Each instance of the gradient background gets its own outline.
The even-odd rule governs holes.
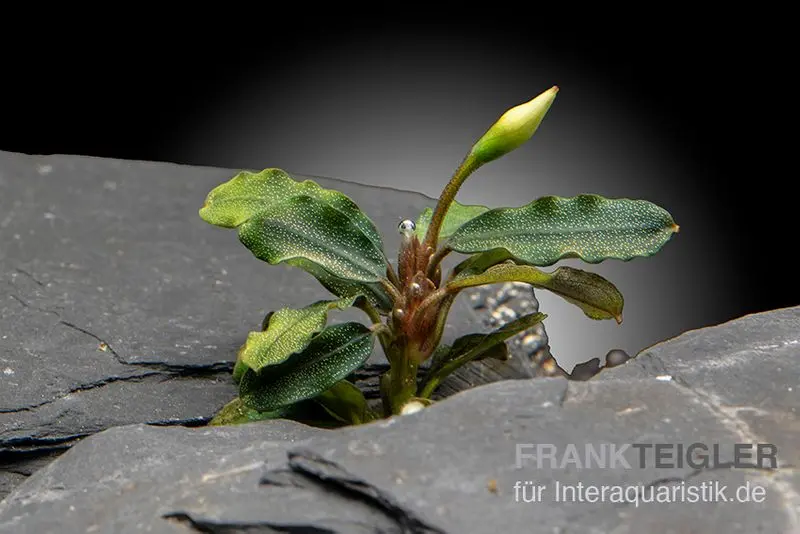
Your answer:
[[[682,230],[655,258],[587,267],[613,280],[627,298],[624,325],[586,320],[578,309],[539,292],[554,355],[567,367],[618,347],[632,353],[688,329],[715,324],[747,313],[800,304],[790,253],[796,248],[797,206],[790,192],[796,173],[783,166],[791,138],[780,133],[790,109],[782,81],[788,72],[781,30],[749,13],[747,20],[720,22],[689,17],[642,19],[635,25],[592,20],[584,25],[565,15],[534,23],[528,15],[498,13],[445,23],[319,19],[273,20],[261,23],[244,11],[239,19],[213,27],[133,22],[132,29],[53,27],[39,48],[10,41],[3,87],[5,105],[0,150],[34,153],[66,153],[241,168],[281,167],[293,173],[324,176],[418,191],[435,198],[470,146],[505,109],[525,101],[554,84],[562,91],[532,142],[478,171],[460,191],[459,202],[516,207],[545,194],[568,196],[585,192],[647,199],[670,210]]]

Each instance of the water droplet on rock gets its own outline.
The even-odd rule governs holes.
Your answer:
[[[613,349],[606,354],[605,359],[605,367],[609,368],[617,366],[622,364],[629,360],[630,356],[624,351],[619,349]]]

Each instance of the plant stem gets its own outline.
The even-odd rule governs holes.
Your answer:
[[[451,251],[448,247],[440,247],[434,254],[430,259],[427,269],[426,276],[428,279],[433,280],[437,268],[439,264]]]
[[[373,323],[374,324],[381,324],[382,320],[380,315],[376,309],[364,298],[358,308],[365,312]]]
[[[383,287],[391,297],[393,301],[394,306],[398,306],[402,301],[403,297],[398,288],[392,283],[388,280],[384,279],[381,279],[381,284]]]
[[[448,296],[449,292],[444,288],[440,288],[435,291],[427,296],[417,307],[414,312],[415,316],[422,316],[422,313],[430,306],[434,304]]]
[[[440,385],[442,377],[433,376],[427,379],[419,395],[420,398],[430,399],[430,398],[438,386]]]
[[[399,414],[408,400],[416,395],[418,365],[414,347],[407,343],[403,343],[401,347],[395,346],[393,351],[387,355],[390,361],[390,369],[381,381],[381,394],[384,404],[384,411],[387,416]]]
[[[426,234],[423,243],[423,251],[429,246],[436,251],[438,242],[438,236],[446,214],[456,195],[463,182],[481,165],[470,152],[455,171],[453,176],[444,189],[439,198]]]
[[[387,275],[388,279],[398,290],[401,286],[399,279],[394,269],[390,264],[387,268]]]

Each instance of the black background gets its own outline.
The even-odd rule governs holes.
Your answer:
[[[725,294],[703,295],[724,305],[691,325],[699,326],[759,311],[800,304],[800,285],[795,282],[797,206],[793,192],[797,174],[789,161],[795,150],[793,86],[788,83],[796,62],[790,57],[790,35],[783,30],[780,15],[715,13],[705,19],[677,10],[668,14],[627,12],[605,19],[598,14],[578,23],[573,12],[550,16],[499,11],[464,14],[436,22],[401,20],[394,14],[376,18],[327,16],[287,18],[248,12],[202,25],[189,16],[168,22],[152,14],[134,18],[121,15],[111,21],[81,24],[52,22],[31,34],[23,20],[4,37],[3,103],[0,150],[34,153],[63,153],[231,167],[258,167],[260,161],[243,157],[223,122],[209,123],[202,119],[231,105],[248,106],[237,86],[254,82],[261,86],[259,109],[274,98],[280,108],[289,94],[324,95],[332,78],[313,74],[322,61],[344,77],[357,75],[369,81],[371,67],[384,61],[396,66],[397,77],[387,79],[424,99],[425,92],[447,90],[401,79],[405,74],[447,67],[481,83],[481,72],[470,61],[470,54],[485,49],[480,65],[491,64],[491,53],[517,59],[546,54],[558,67],[558,83],[566,97],[570,84],[602,87],[605,96],[619,89],[626,107],[660,133],[654,143],[680,161],[684,173],[675,179],[673,203],[682,198],[700,211],[713,239],[713,247],[696,244],[690,264],[669,283],[681,282],[690,296],[715,275],[725,280]],[[484,126],[503,109],[532,96],[530,87],[496,102],[478,120]],[[302,118],[302,99],[295,109],[272,109],[273,116]],[[703,267],[720,270],[694,278]],[[471,128],[464,139],[473,139],[482,132]],[[414,183],[396,185],[415,190]],[[435,120],[448,121],[444,113]],[[577,118],[571,128],[581,128]]]

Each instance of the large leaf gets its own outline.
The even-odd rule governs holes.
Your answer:
[[[380,235],[374,225],[352,200],[340,192],[323,188],[311,180],[297,182],[287,173],[278,169],[267,169],[259,173],[242,172],[211,191],[199,213],[206,222],[226,228],[238,228],[239,239],[258,258],[272,264],[302,260],[316,264],[334,277],[363,282],[377,282],[384,278],[388,264],[384,253]],[[307,265],[301,261],[294,264],[301,267]]]
[[[309,306],[299,309],[283,308],[269,315],[264,330],[250,333],[245,343],[239,352],[234,374],[237,380],[242,373],[242,365],[257,372],[266,367],[282,363],[292,354],[304,350],[309,344],[313,336],[322,330],[326,325],[329,311],[333,309],[342,310],[354,305],[358,297],[329,301],[319,301]]]
[[[439,234],[438,239],[442,240],[447,238],[461,226],[468,221],[488,211],[489,207],[478,205],[464,205],[457,202],[453,201],[448,210],[443,221]],[[418,218],[415,231],[421,242],[424,239],[434,211],[430,208],[425,208]]]
[[[429,397],[444,378],[465,364],[479,359],[491,357],[497,358],[502,357],[506,354],[505,340],[530,328],[544,320],[548,315],[537,312],[519,318],[487,334],[473,334],[457,339],[449,350],[439,350],[435,353],[420,397]]]
[[[258,373],[249,368],[245,373],[240,384],[240,397],[247,407],[260,411],[272,411],[297,402],[315,397],[330,388],[360,366],[370,357],[374,344],[374,332],[360,323],[349,322],[328,327],[312,338],[311,342],[303,351],[295,353],[282,363],[264,368]]]
[[[629,260],[653,255],[679,230],[670,214],[658,206],[647,201],[624,199],[608,199],[595,195],[580,195],[572,198],[543,197],[523,207],[493,209],[465,223],[446,240],[445,246],[452,250],[463,253],[475,253],[504,248],[515,258],[532,265],[549,266],[563,258],[579,258],[589,263],[598,263],[607,259]]]
[[[456,292],[465,288],[503,282],[524,282],[539,288],[549,290],[581,308],[587,317],[598,320],[615,319],[618,323],[622,322],[622,313],[624,305],[624,297],[612,283],[597,274],[565,266],[560,267],[552,273],[546,273],[532,266],[505,263],[488,268],[484,273],[471,276],[458,276],[446,285],[447,291]]]

